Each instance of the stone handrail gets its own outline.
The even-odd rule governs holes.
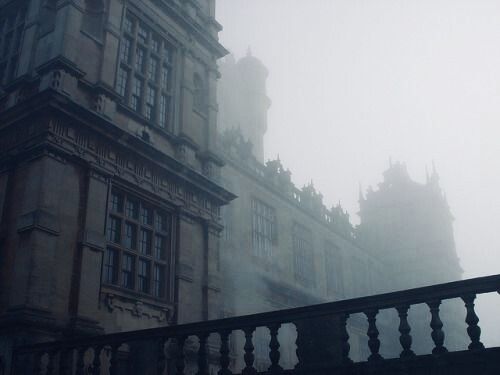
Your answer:
[[[441,356],[455,358],[445,347],[445,328],[441,320],[439,308],[441,301],[458,298],[463,300],[466,313],[467,333],[470,339],[468,352],[474,353],[483,352],[491,356],[480,340],[481,332],[474,307],[475,295],[500,291],[500,275],[496,275],[378,295],[285,310],[152,329],[38,344],[17,348],[14,360],[21,367],[30,367],[30,371],[18,369],[15,373],[46,374],[58,367],[58,374],[83,374],[84,368],[92,368],[95,374],[118,374],[118,349],[124,344],[147,342],[154,343],[156,352],[154,360],[157,374],[165,374],[167,363],[166,347],[176,347],[173,362],[178,374],[184,374],[186,363],[186,348],[189,337],[197,337],[198,347],[195,354],[198,374],[208,374],[210,344],[215,335],[217,339],[219,375],[232,375],[229,340],[231,332],[242,331],[245,335],[244,357],[245,367],[242,374],[256,374],[253,338],[256,328],[265,326],[269,333],[269,358],[270,366],[267,374],[277,374],[286,371],[280,365],[280,346],[278,335],[281,325],[292,323],[297,329],[296,351],[298,362],[295,368],[285,372],[315,374],[332,367],[352,368],[357,365],[350,358],[349,334],[346,327],[350,315],[360,313],[366,316],[368,324],[367,330],[369,355],[368,360],[363,366],[386,362],[379,353],[380,345],[377,317],[380,310],[394,309],[398,312],[401,350],[400,360],[413,361],[420,360],[412,350],[411,328],[407,318],[409,309],[414,305],[425,304],[429,307],[429,323],[432,330],[431,336],[434,344],[432,351],[433,358]],[[107,349],[106,370],[101,368],[102,349]],[[94,355],[90,366],[86,353],[90,350],[101,355]]]

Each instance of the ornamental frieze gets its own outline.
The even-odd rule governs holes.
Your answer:
[[[139,158],[135,152],[127,152],[124,146],[109,142],[102,136],[93,133],[72,119],[52,118],[46,118],[33,123],[28,122],[9,127],[0,132],[0,153],[9,152],[19,154],[26,149],[26,143],[31,139],[43,135],[43,140],[61,152],[84,160],[109,176],[121,179],[147,190],[154,194],[172,202],[174,205],[181,206],[193,215],[218,222],[220,218],[218,204],[206,195],[174,175],[175,172],[168,172],[145,158]]]

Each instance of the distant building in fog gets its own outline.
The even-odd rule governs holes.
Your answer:
[[[298,306],[438,283],[461,279],[462,271],[456,254],[452,225],[453,218],[439,185],[437,173],[433,171],[426,184],[422,185],[411,180],[404,164],[396,163],[390,165],[377,191],[369,190],[365,198],[360,192],[360,224],[355,229],[350,222],[348,214],[339,206],[328,208],[323,204],[323,197],[311,184],[300,189],[292,183],[290,172],[279,159],[262,162],[268,104],[265,83],[268,72],[256,57],[248,55],[237,61],[230,55],[219,64],[222,75],[218,89],[220,108],[218,125],[220,130],[219,149],[226,163],[222,171],[222,181],[226,188],[239,197],[222,210],[224,229],[221,245],[221,263],[226,287],[222,292],[226,314],[235,315]],[[350,336],[354,356],[362,356],[360,342],[367,339],[363,324],[354,320],[350,328],[358,333]],[[416,348],[423,347],[416,336]]]

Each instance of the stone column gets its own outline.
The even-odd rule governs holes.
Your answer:
[[[109,187],[109,177],[92,169],[88,171],[85,204],[85,215],[81,233],[79,254],[80,258],[77,283],[74,287],[76,295],[72,297],[77,299],[74,302],[76,306],[74,321],[74,328],[78,331],[99,331],[98,322],[96,318],[99,312],[100,289],[102,268],[103,254],[106,245],[105,232],[105,225],[107,213],[107,206]]]
[[[210,222],[206,222],[206,251],[207,273],[206,282],[204,286],[205,290],[206,310],[205,315],[205,319],[211,320],[221,318],[221,294],[220,259],[219,250],[220,252],[220,240],[221,226],[216,223]]]

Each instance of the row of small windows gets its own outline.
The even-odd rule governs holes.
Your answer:
[[[111,195],[109,207],[109,215],[107,223],[107,247],[104,262],[104,283],[113,285],[151,295],[157,298],[164,298],[168,297],[166,292],[169,282],[167,271],[170,267],[172,243],[172,217],[167,213],[157,209],[145,202],[121,192],[114,190]]]
[[[26,14],[26,8],[19,8],[6,12],[0,16],[0,85],[9,83],[15,76],[17,66],[19,61],[19,57],[24,29]]]
[[[174,49],[170,44],[132,15],[128,13],[123,22],[118,71],[116,81],[116,90],[123,98],[125,103],[133,110],[142,115],[148,120],[153,122],[162,128],[168,128],[171,118],[172,98],[173,62]]]
[[[252,247],[255,255],[263,258],[270,259],[273,255],[273,248],[277,243],[277,231],[276,212],[274,208],[257,199],[252,199],[251,205],[252,211]],[[294,224],[292,231],[293,251],[293,262],[295,278],[298,283],[306,287],[315,287],[315,274],[314,265],[312,232],[307,228],[299,224]],[[342,272],[342,266],[339,261],[339,249],[334,245],[329,242],[325,242],[325,259],[327,290],[329,294],[340,293],[343,289]],[[230,218],[226,218],[226,222],[230,222]]]

